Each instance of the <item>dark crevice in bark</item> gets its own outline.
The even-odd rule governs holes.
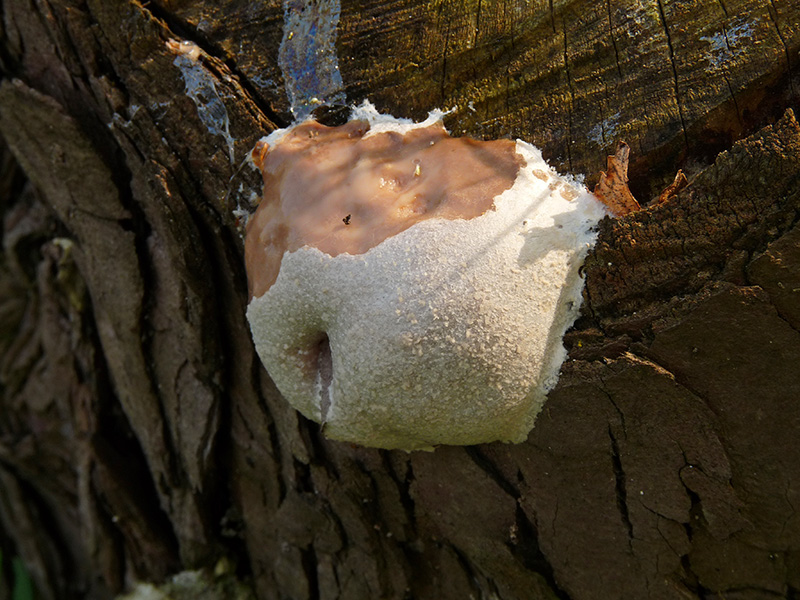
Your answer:
[[[682,525],[689,541],[692,542],[694,535],[694,528],[700,525],[703,518],[703,513],[701,500],[699,495],[690,488],[681,480],[685,491],[690,501],[688,521]]]
[[[461,569],[465,572],[470,583],[475,593],[475,598],[481,598],[485,597],[482,589],[481,582],[482,577],[476,572],[472,564],[468,559],[455,545],[447,544],[454,554]],[[494,597],[501,597],[495,592]]]
[[[155,575],[163,576],[179,568],[179,542],[169,517],[163,509],[145,457],[136,439],[122,440],[96,436],[91,442],[95,463],[93,468],[94,492],[111,525],[125,541],[126,547],[135,549],[134,553],[125,557],[126,578],[135,577],[144,572],[151,572]]]
[[[743,128],[744,126],[742,119],[741,111],[738,104],[735,93],[731,85],[729,78],[723,74],[723,79],[725,82],[730,95],[730,99],[733,104],[736,117],[739,126]]]
[[[124,101],[126,108],[130,99],[130,93],[124,81],[101,47],[102,30],[87,5],[82,6],[86,12],[73,11],[72,15],[86,15],[91,22],[83,28],[72,28],[64,23],[71,18],[65,14],[68,9],[55,4],[62,14],[52,15],[53,21],[59,23],[58,33],[59,37],[54,43],[71,81],[71,87],[53,88],[50,81],[39,74],[21,72],[17,75],[33,88],[55,98],[64,108],[77,125],[98,148],[97,157],[114,173],[119,156],[119,150],[113,137],[109,135],[108,123],[103,121],[115,117],[109,111],[115,110],[111,98],[90,84],[102,81],[106,93],[111,89],[122,97],[114,99],[119,105]],[[72,34],[77,31],[87,31],[87,40],[83,40],[83,47],[90,38],[96,45],[91,56],[92,63],[88,65],[81,51],[81,43],[75,40]],[[80,69],[80,77],[74,70]]]
[[[609,402],[614,409],[620,421],[620,425],[622,429],[623,435],[627,435],[626,422],[625,416],[623,412],[615,401],[613,397],[605,388],[606,382],[602,377],[601,382],[603,386],[600,390],[607,398]],[[609,425],[609,435],[613,434]],[[612,436],[612,440],[616,440]],[[613,445],[612,448],[613,451]]]
[[[47,593],[42,595],[58,600],[63,592],[69,598],[81,598],[86,592],[87,581],[82,577],[75,577],[76,573],[84,574],[80,564],[76,564],[75,555],[69,545],[69,533],[63,530],[58,524],[59,507],[48,503],[43,490],[38,489],[20,475],[17,480],[21,494],[24,499],[26,516],[30,518],[29,526],[37,528],[34,534],[36,549],[39,554],[38,558],[42,561],[39,566],[44,567],[45,573],[38,573],[46,577],[34,581],[35,588],[40,584],[44,585]],[[30,547],[30,539],[24,543]],[[21,559],[29,558],[21,555]]]
[[[609,425],[608,431],[611,447],[611,459],[615,482],[615,495],[617,507],[628,534],[628,543],[630,544],[633,539],[633,526],[630,517],[627,502],[627,487],[626,476],[623,467],[617,439]]]
[[[241,580],[249,580],[254,576],[249,559],[249,554],[245,536],[246,522],[238,506],[230,504],[219,522],[219,533],[229,557],[233,557],[237,576]],[[229,488],[227,491],[229,500],[235,496]]]
[[[405,461],[406,471],[404,474],[398,473],[390,459],[390,453],[385,451],[381,453],[382,465],[395,483],[400,501],[406,518],[408,531],[406,531],[407,537],[410,539],[417,537],[417,527],[415,515],[415,504],[410,492],[410,486],[413,479],[413,474],[410,460]]]
[[[4,532],[2,526],[0,526],[0,552],[4,558],[0,563],[0,597],[5,599],[12,598],[12,591],[16,586],[17,582],[14,570],[14,560],[19,559],[18,555],[18,551],[12,540],[8,537],[4,536]]]
[[[179,192],[178,196],[184,204],[194,226],[194,230],[198,235],[204,248],[213,248],[217,232],[227,229],[226,225],[232,220],[230,216],[223,214],[220,209],[225,210],[223,193],[217,198],[209,198],[205,192],[202,177],[206,174],[191,167],[191,157],[179,157],[181,168],[177,172],[165,165],[159,165],[167,173],[168,177],[177,187]],[[243,260],[236,260],[235,264],[243,264]],[[208,251],[204,254],[207,256],[212,252]],[[202,228],[197,225],[202,223]],[[212,227],[211,223],[217,226]],[[228,268],[226,263],[224,268]]]
[[[681,584],[698,598],[703,599],[719,598],[719,595],[706,588],[700,583],[698,578],[693,572],[690,558],[688,554],[681,556],[680,563],[682,572],[678,577]]]
[[[74,30],[66,25],[62,30],[62,36],[64,43],[69,45],[72,57],[71,63],[79,66],[82,73],[82,78],[78,78],[71,70],[70,75],[73,81],[73,89],[68,99],[68,107],[70,114],[80,122],[94,122],[100,114],[105,118],[113,118],[107,112],[107,108],[112,108],[110,99],[100,94],[96,90],[86,90],[84,82],[96,81],[98,76],[102,77],[110,86],[124,98],[125,106],[129,106],[130,94],[127,85],[114,67],[113,63],[100,48],[101,41],[95,37],[98,48],[92,57],[93,63],[89,66],[82,58],[81,45],[72,35]],[[96,36],[101,35],[102,29],[86,4],[84,13],[93,19],[82,31],[90,30]],[[103,123],[97,122],[97,133],[104,137],[108,132]],[[88,71],[92,67],[96,68],[94,73]],[[92,102],[88,101],[91,96]]]
[[[331,508],[329,504],[326,504],[324,508],[325,515],[330,518],[334,525],[336,533],[340,539],[342,548],[348,548],[351,542],[347,532],[347,528],[338,514],[335,513]],[[336,573],[337,585],[339,582],[339,575]]]
[[[171,422],[159,390],[153,347],[154,328],[151,322],[151,315],[157,304],[156,288],[157,274],[151,260],[148,241],[153,232],[142,207],[134,199],[131,190],[131,176],[124,162],[120,160],[117,169],[112,169],[113,177],[117,180],[116,185],[122,206],[130,212],[134,233],[134,247],[141,279],[142,300],[140,306],[138,327],[141,343],[142,364],[147,374],[150,390],[156,400],[161,426],[160,437],[165,445],[165,460],[160,461],[167,467],[168,482],[161,486],[161,492],[169,497],[171,488],[184,486],[186,482],[179,460],[178,446],[169,426]]]
[[[224,475],[232,465],[233,445],[235,441],[231,435],[233,416],[230,402],[221,402],[218,398],[218,404],[223,405],[215,408],[220,411],[217,419],[208,418],[208,426],[198,452],[202,452],[209,445],[213,446],[210,456],[196,457],[199,462],[205,465],[201,490],[194,490],[195,494],[202,494],[204,501],[199,508],[200,514],[206,528],[207,536],[215,541],[221,541],[230,554],[237,557],[236,565],[247,565],[247,553],[241,536],[224,536],[222,530],[223,524],[233,508],[232,501],[232,481]],[[214,441],[209,440],[208,436],[214,436]],[[211,432],[211,423],[216,424]]]
[[[381,512],[381,507],[380,502],[376,499],[380,498],[380,492],[378,484],[370,469],[361,462],[356,462],[358,469],[366,478],[369,482],[370,488],[370,495],[362,501],[361,506],[364,513],[368,515],[367,522],[371,522],[376,535],[379,536],[385,535],[383,526],[386,522]]]
[[[689,140],[686,123],[683,113],[678,74],[673,45],[662,2],[662,0],[657,0],[658,12],[666,39],[670,62],[673,74],[674,89],[674,93],[676,105],[678,111],[683,132],[684,144],[688,150],[689,144]]]
[[[5,471],[5,477],[11,477],[16,482],[12,485],[14,497],[8,498],[5,490],[0,490],[0,500],[10,500],[13,510],[10,516],[22,520],[23,531],[34,534],[24,540],[17,540],[18,558],[29,559],[21,545],[26,545],[28,551],[35,549],[38,569],[34,580],[36,584],[46,586],[42,591],[44,598],[58,598],[58,590],[66,590],[69,595],[77,596],[75,580],[69,575],[77,571],[77,566],[72,563],[73,555],[62,537],[63,534],[51,510],[58,507],[49,506],[46,500],[34,484],[28,482],[23,473],[18,472],[14,465],[2,463],[0,470]],[[0,519],[0,526],[5,524]],[[8,527],[14,523],[7,523]],[[4,516],[0,511],[0,517]]]
[[[304,493],[315,494],[315,488],[311,474],[310,466],[302,462],[295,458],[293,458],[294,476],[294,486],[297,491]]]
[[[221,396],[232,387],[236,369],[232,361],[237,356],[236,343],[226,333],[233,328],[228,324],[237,319],[232,314],[243,309],[238,300],[246,295],[244,270],[240,268],[233,270],[241,276],[235,278],[222,274],[231,269],[231,265],[241,265],[242,261],[231,231],[223,227],[212,227],[205,216],[190,205],[185,206],[198,238],[199,245],[206,250],[202,258],[206,265],[206,285],[202,287],[202,303],[205,314],[213,316],[213,323],[205,323],[203,330],[203,351],[206,358],[207,372],[211,375],[211,379],[205,378],[202,383],[214,392],[215,404],[218,409]],[[230,289],[231,280],[239,284],[238,292]],[[229,411],[224,411],[220,414],[227,414],[230,420]],[[216,294],[209,293],[210,290],[218,290]],[[212,430],[205,435],[215,435]],[[218,380],[213,379],[219,374]]]
[[[557,34],[557,30],[555,18],[554,0],[548,0],[549,4],[549,10],[552,29],[554,35]]]
[[[540,574],[544,579],[555,596],[561,600],[569,600],[569,595],[558,586],[552,566],[539,545],[539,534],[534,524],[528,518],[521,506],[517,504],[515,515],[517,531],[517,537],[516,542],[507,544],[511,552],[527,569]]]
[[[477,46],[481,23],[481,16],[482,0],[478,0],[476,11],[475,30],[473,40],[473,46]]]
[[[277,427],[266,401],[261,392],[261,379],[267,374],[257,355],[253,352],[253,360],[250,366],[251,379],[258,407],[260,411],[268,421],[266,436],[269,446],[269,451],[274,463],[278,488],[277,493],[278,506],[283,501],[287,493],[284,469],[283,451],[281,445]],[[242,422],[247,424],[247,419],[242,416]],[[255,435],[253,439],[258,439]]]
[[[172,558],[173,564],[177,563],[178,547],[178,539],[169,517],[163,510],[151,469],[139,439],[136,435],[118,399],[114,395],[112,383],[107,379],[108,370],[102,352],[95,352],[95,362],[96,384],[98,389],[97,418],[96,430],[90,441],[95,462],[104,457],[111,461],[124,460],[125,468],[119,470],[120,483],[124,482],[131,496],[139,499],[140,506],[151,512],[155,531],[160,532],[165,548]],[[116,516],[113,508],[103,497],[105,488],[95,483],[92,489],[99,506],[103,507],[110,528],[115,534],[115,539],[120,551],[120,557],[124,554],[125,540],[124,535],[115,524]],[[92,336],[95,340],[93,346],[99,348],[100,343],[93,331]],[[131,569],[123,563],[120,568]],[[89,314],[95,314],[89,309]]]
[[[729,90],[727,102],[720,104],[706,121],[694,123],[686,133],[691,141],[679,151],[675,151],[674,144],[665,146],[661,153],[651,154],[650,159],[633,155],[629,170],[629,186],[633,195],[643,203],[656,199],[664,187],[653,183],[673,178],[677,169],[690,167],[696,171],[711,166],[720,154],[733,148],[735,144],[769,125],[773,125],[781,119],[787,108],[792,108],[797,115],[800,110],[800,98],[795,88],[795,82],[800,76],[800,64],[795,64],[784,76],[757,82],[735,92]]]
[[[309,593],[308,600],[320,600],[320,593],[317,569],[317,558],[313,543],[300,550],[303,569],[307,580]]]
[[[8,43],[0,43],[0,74],[5,78],[10,78],[15,76],[22,71],[22,65],[12,54],[8,47]],[[0,39],[7,39],[9,34],[6,30],[6,26],[7,22],[5,18],[0,18]],[[5,15],[6,11],[1,0],[0,3],[0,15]]]
[[[157,3],[146,3],[142,8],[164,23],[168,29],[184,39],[188,39],[196,44],[207,54],[221,61],[229,70],[243,90],[247,93],[248,97],[267,119],[280,128],[284,128],[291,124],[287,122],[266,103],[261,100],[261,95],[246,76],[239,70],[234,58],[228,56],[224,50],[212,41],[199,30],[170,11],[163,8]]]
[[[466,446],[465,450],[467,454],[479,468],[480,468],[504,491],[518,501],[521,495],[519,489],[510,482],[487,456],[482,452],[478,446]]]
[[[444,43],[442,51],[442,64],[440,78],[441,76],[440,85],[440,100],[444,105],[446,102],[446,92],[447,70],[448,49],[450,38],[450,23],[445,24],[446,29]]]
[[[796,97],[797,96],[797,92],[794,87],[790,74],[792,70],[792,53],[787,45],[786,39],[785,38],[778,23],[778,12],[775,6],[774,0],[770,0],[768,10],[771,19],[784,50],[786,65],[786,71],[790,86],[792,90],[792,95]]]
[[[488,593],[490,598],[500,598],[501,594],[496,581],[492,578],[486,578],[485,581],[489,588]]]
[[[567,139],[566,144],[567,160],[569,171],[573,171],[572,158],[572,151],[571,149],[573,137],[573,118],[575,95],[570,67],[568,47],[567,29],[566,22],[562,19],[563,51],[563,56],[564,66],[570,98],[567,110],[568,121],[567,124]]]
[[[311,463],[315,465],[324,465],[327,473],[334,482],[340,480],[340,474],[334,460],[330,460],[330,456],[323,441],[324,433],[323,435],[322,426],[317,423],[304,418],[301,434],[309,454]]]
[[[509,34],[509,48],[510,56],[506,59],[505,72],[505,84],[504,105],[506,111],[510,111],[511,101],[511,83],[512,79],[511,72],[512,57],[514,53],[515,39],[515,19],[509,19],[511,28]],[[504,12],[507,6],[504,3]]]
[[[725,595],[728,595],[738,598],[746,598],[750,597],[762,599],[767,598],[773,598],[777,600],[786,600],[787,596],[782,592],[777,592],[777,591],[753,585],[754,586],[735,586],[724,589]],[[721,596],[717,592],[716,597]]]
[[[703,514],[702,503],[699,495],[682,482],[686,493],[690,501],[690,505],[687,522],[683,523],[683,528],[689,542],[692,543],[695,529],[705,527],[705,519]],[[680,580],[687,588],[701,598],[711,597],[713,595],[711,590],[702,585],[698,577],[694,572],[692,567],[690,555],[685,553],[681,558],[681,565],[683,569],[683,575]]]
[[[795,326],[792,321],[791,321],[774,306],[774,304],[770,304],[775,310],[776,316],[782,320],[786,325],[796,333],[800,334],[800,328]]]
[[[621,68],[619,52],[612,22],[611,0],[607,0],[606,5],[607,10],[608,28],[609,37],[610,37],[614,51],[616,69],[620,80],[623,79]]]
[[[102,148],[98,148],[97,154],[107,164],[122,206],[131,216],[125,220],[125,227],[134,233],[134,247],[142,283],[143,294],[139,316],[139,328],[143,360],[152,392],[158,399],[157,405],[162,426],[161,437],[166,446],[166,456],[163,462],[168,468],[169,482],[152,481],[153,485],[160,488],[164,496],[169,496],[173,487],[184,484],[184,476],[178,458],[177,446],[169,428],[170,421],[158,392],[158,379],[154,369],[155,365],[151,348],[153,333],[150,316],[156,302],[155,291],[156,276],[150,256],[148,240],[152,233],[152,229],[143,209],[132,193],[132,175],[120,150],[115,146],[110,146],[115,149],[110,152],[103,152]],[[163,526],[169,537],[177,539],[169,519],[163,513],[164,521]],[[147,503],[154,502],[155,507],[161,512],[160,503],[155,496]],[[144,454],[137,439],[137,445],[145,463]]]
[[[204,248],[221,248],[221,253],[208,252],[207,256],[211,278],[211,289],[223,291],[212,299],[210,294],[203,299],[210,304],[205,308],[214,318],[205,333],[204,350],[213,355],[213,360],[219,361],[212,373],[220,373],[219,380],[204,380],[203,384],[214,391],[214,405],[210,408],[202,441],[199,445],[198,452],[211,448],[210,455],[193,457],[203,466],[202,490],[206,501],[202,507],[204,519],[216,535],[231,511],[231,480],[224,476],[233,461],[234,450],[233,427],[233,412],[234,402],[226,401],[226,391],[235,388],[237,367],[234,363],[239,354],[237,350],[238,341],[233,341],[227,332],[235,330],[236,312],[242,310],[239,299],[246,296],[244,271],[235,267],[241,263],[238,249],[232,231],[223,228],[213,231],[199,213],[187,208]],[[248,566],[246,546],[240,532],[238,536],[226,536],[226,545],[232,554],[237,557],[237,565]],[[276,461],[281,499],[285,493],[284,484],[280,475],[281,466],[279,445],[273,437],[274,423],[270,420],[271,431],[269,435]],[[240,277],[232,277],[222,273],[232,268]],[[229,290],[231,281],[240,285],[238,290]],[[216,413],[216,420],[210,413]]]
[[[279,505],[286,498],[286,485],[285,478],[283,474],[283,464],[282,455],[275,422],[271,421],[268,427],[268,435],[271,445],[272,451],[272,455],[274,459],[276,468],[276,477],[278,488],[277,500]]]

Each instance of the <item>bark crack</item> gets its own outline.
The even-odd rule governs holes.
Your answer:
[[[557,34],[557,30],[555,20],[555,13],[554,4],[553,0],[549,0],[549,4],[551,23],[554,35],[555,34]]]
[[[568,137],[566,147],[569,172],[573,170],[572,163],[572,158],[571,147],[573,139],[573,113],[575,98],[575,93],[572,80],[569,61],[568,45],[566,23],[562,20],[564,49],[564,63],[570,97],[568,109]]]
[[[614,52],[616,68],[620,79],[623,80],[618,48],[612,22],[611,7],[611,0],[607,0],[606,6],[607,8],[607,13],[609,36],[611,40]],[[605,135],[604,140],[605,142]]]
[[[475,569],[469,559],[453,544],[449,543],[447,545],[453,553],[459,566],[463,569],[467,576],[467,579],[477,594],[477,597],[483,597],[482,589],[479,583],[480,579],[479,574]]]
[[[523,508],[518,503],[516,511],[515,520],[518,542],[508,544],[512,554],[528,569],[541,575],[557,598],[561,600],[569,600],[569,595],[561,589],[556,580],[553,567],[541,549],[539,542],[539,537],[537,525],[529,519]]]
[[[689,143],[687,129],[682,107],[681,101],[678,74],[673,45],[663,6],[662,0],[657,0],[657,4],[659,15],[665,35],[669,54],[670,62],[673,74],[674,90],[674,94],[683,133],[685,147],[688,149]]]
[[[467,454],[473,462],[493,480],[504,491],[516,500],[519,500],[521,496],[519,489],[515,486],[504,476],[493,462],[476,446],[469,446],[465,448]]]
[[[164,397],[159,388],[154,349],[155,327],[152,321],[154,312],[157,308],[158,278],[157,268],[152,259],[149,244],[155,234],[144,210],[133,195],[133,174],[121,161],[112,168],[115,186],[118,191],[120,203],[131,216],[130,224],[133,235],[133,248],[137,259],[139,275],[141,279],[141,295],[140,310],[137,316],[137,325],[141,341],[140,352],[142,367],[147,377],[149,390],[153,397],[158,411],[161,430],[159,437],[164,445],[165,456],[161,457],[162,476],[169,476],[169,483],[156,481],[160,491],[166,499],[173,497],[175,487],[182,487],[186,482],[186,474],[179,458],[180,441],[176,439],[169,425],[172,421],[168,414]],[[143,432],[136,431],[136,435],[140,436]],[[155,457],[149,456],[150,461]]]
[[[742,115],[732,87],[729,79],[727,75],[723,73],[722,77],[725,82],[735,109],[737,118],[737,121],[742,128],[743,126]],[[729,52],[733,52],[728,34],[728,29],[724,22],[722,24],[722,30],[725,41],[725,45]],[[724,15],[727,19],[728,15],[727,10],[722,0],[718,0],[719,4]]]
[[[557,597],[564,600],[568,598],[567,594],[560,589],[556,581],[552,566],[543,552],[539,544],[538,528],[527,516],[520,504],[522,495],[518,488],[505,477],[494,463],[476,446],[465,447],[467,454],[479,468],[483,471],[502,489],[517,501],[516,516],[515,522],[518,532],[518,538],[516,543],[511,542],[507,545],[512,554],[526,567],[542,575]]]
[[[444,21],[445,33],[445,37],[442,52],[442,63],[440,87],[440,94],[442,103],[444,104],[446,97],[446,93],[447,61],[450,38],[451,33],[450,28],[451,25],[449,20]],[[444,1],[439,8],[441,12],[444,5]]]
[[[317,570],[318,561],[313,543],[310,543],[307,547],[300,550],[301,554],[301,561],[308,585],[309,596],[309,600],[319,600],[320,596],[320,591]]]
[[[613,471],[615,479],[615,494],[617,507],[627,531],[629,549],[632,549],[631,543],[634,537],[633,528],[629,513],[627,493],[626,478],[621,459],[619,447],[617,439],[609,424],[608,433],[611,445],[611,458]]]
[[[726,84],[732,101],[736,112],[737,120],[738,124],[742,127],[744,126],[740,109],[733,89],[730,82],[729,78],[723,74],[723,79]],[[726,44],[727,42],[727,32],[726,34]]]
[[[794,84],[790,75],[791,69],[791,53],[788,47],[784,36],[778,23],[778,12],[774,0],[770,0],[768,11],[783,49],[785,57],[787,77],[791,91],[793,96],[797,96],[797,92],[794,87]]]
[[[172,32],[181,37],[187,37],[207,54],[221,62],[235,79],[238,85],[246,95],[248,100],[253,103],[266,118],[278,127],[284,128],[290,125],[267,104],[260,101],[260,96],[249,80],[237,67],[234,59],[229,57],[195,27],[183,20],[179,20],[173,12],[164,9],[156,3],[137,4],[140,10],[146,11],[154,18],[159,20]]]
[[[511,104],[510,100],[511,94],[511,59],[510,56],[506,64],[505,99],[505,109],[509,113]],[[512,17],[511,19],[507,19],[510,23],[510,27],[509,38],[510,36],[509,44],[512,56],[514,55],[515,39],[515,32],[514,25],[515,21]],[[504,11],[506,7],[504,3]]]
[[[478,0],[476,11],[475,29],[473,41],[473,46],[477,48],[478,41],[478,37],[480,29],[481,17],[482,0]]]
[[[386,471],[394,482],[396,486],[400,502],[408,524],[409,532],[413,537],[417,537],[417,525],[415,515],[415,503],[410,490],[414,477],[410,459],[405,461],[405,474],[400,475],[391,460],[389,452],[382,452],[382,462]]]

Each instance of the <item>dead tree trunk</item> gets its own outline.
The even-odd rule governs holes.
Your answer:
[[[0,112],[2,247],[0,275],[0,599],[10,598],[10,557],[21,557],[42,599],[109,598],[140,580],[159,581],[178,571],[205,568],[252,585],[258,598],[795,598],[800,587],[800,128],[789,108],[799,108],[800,5],[789,0],[749,1],[610,0],[422,2],[252,1],[12,0],[2,3]],[[418,119],[434,106],[453,110],[445,122],[457,135],[521,137],[540,146],[553,165],[593,181],[617,139],[632,145],[631,188],[641,201],[655,196],[682,167],[692,184],[663,204],[602,224],[600,240],[587,262],[584,313],[565,340],[571,355],[526,444],[439,448],[432,454],[381,451],[332,442],[283,402],[255,356],[244,315],[247,300],[240,233],[232,210],[260,191],[257,173],[238,167],[260,135],[291,121],[286,57],[280,52],[294,22],[316,11],[331,22],[342,88],[331,90],[349,104],[369,98],[383,111]]]

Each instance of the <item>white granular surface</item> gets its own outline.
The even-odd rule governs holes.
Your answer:
[[[606,214],[601,204],[582,186],[555,173],[532,145],[518,140],[516,150],[526,161],[511,188],[495,198],[495,209],[469,220],[430,219],[416,224],[360,255],[343,254],[333,257],[308,246],[284,255],[276,283],[262,296],[251,301],[247,312],[258,354],[283,396],[305,416],[322,424],[326,437],[382,448],[429,449],[439,444],[466,445],[493,441],[520,442],[527,437],[566,356],[561,337],[577,317],[583,283],[578,270],[595,239],[594,226]],[[319,346],[326,335],[330,345],[332,379],[319,372]],[[417,126],[382,117],[395,130]]]

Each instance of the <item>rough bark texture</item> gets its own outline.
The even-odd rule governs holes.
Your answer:
[[[260,190],[257,173],[237,168],[258,137],[291,119],[278,58],[285,9],[278,0],[248,1],[13,0],[1,3],[0,192],[0,546],[4,557],[22,557],[42,599],[109,598],[139,580],[158,581],[179,570],[211,567],[225,556],[261,598],[780,598],[800,594],[800,224],[800,127],[788,107],[799,107],[800,6],[788,0],[470,2],[342,2],[337,53],[348,102],[371,98],[382,111],[417,118],[433,107],[455,108],[445,123],[458,134],[522,137],[541,146],[552,163],[592,181],[620,137],[632,146],[631,185],[640,201],[656,196],[682,166],[692,183],[664,204],[602,224],[599,243],[587,262],[584,314],[565,340],[571,356],[526,444],[439,448],[433,453],[383,452],[329,441],[283,402],[255,356],[243,312],[247,299],[240,237],[232,209]],[[168,40],[190,40],[202,48],[198,59],[187,62],[172,50]],[[3,561],[0,600],[10,596],[7,560]]]

